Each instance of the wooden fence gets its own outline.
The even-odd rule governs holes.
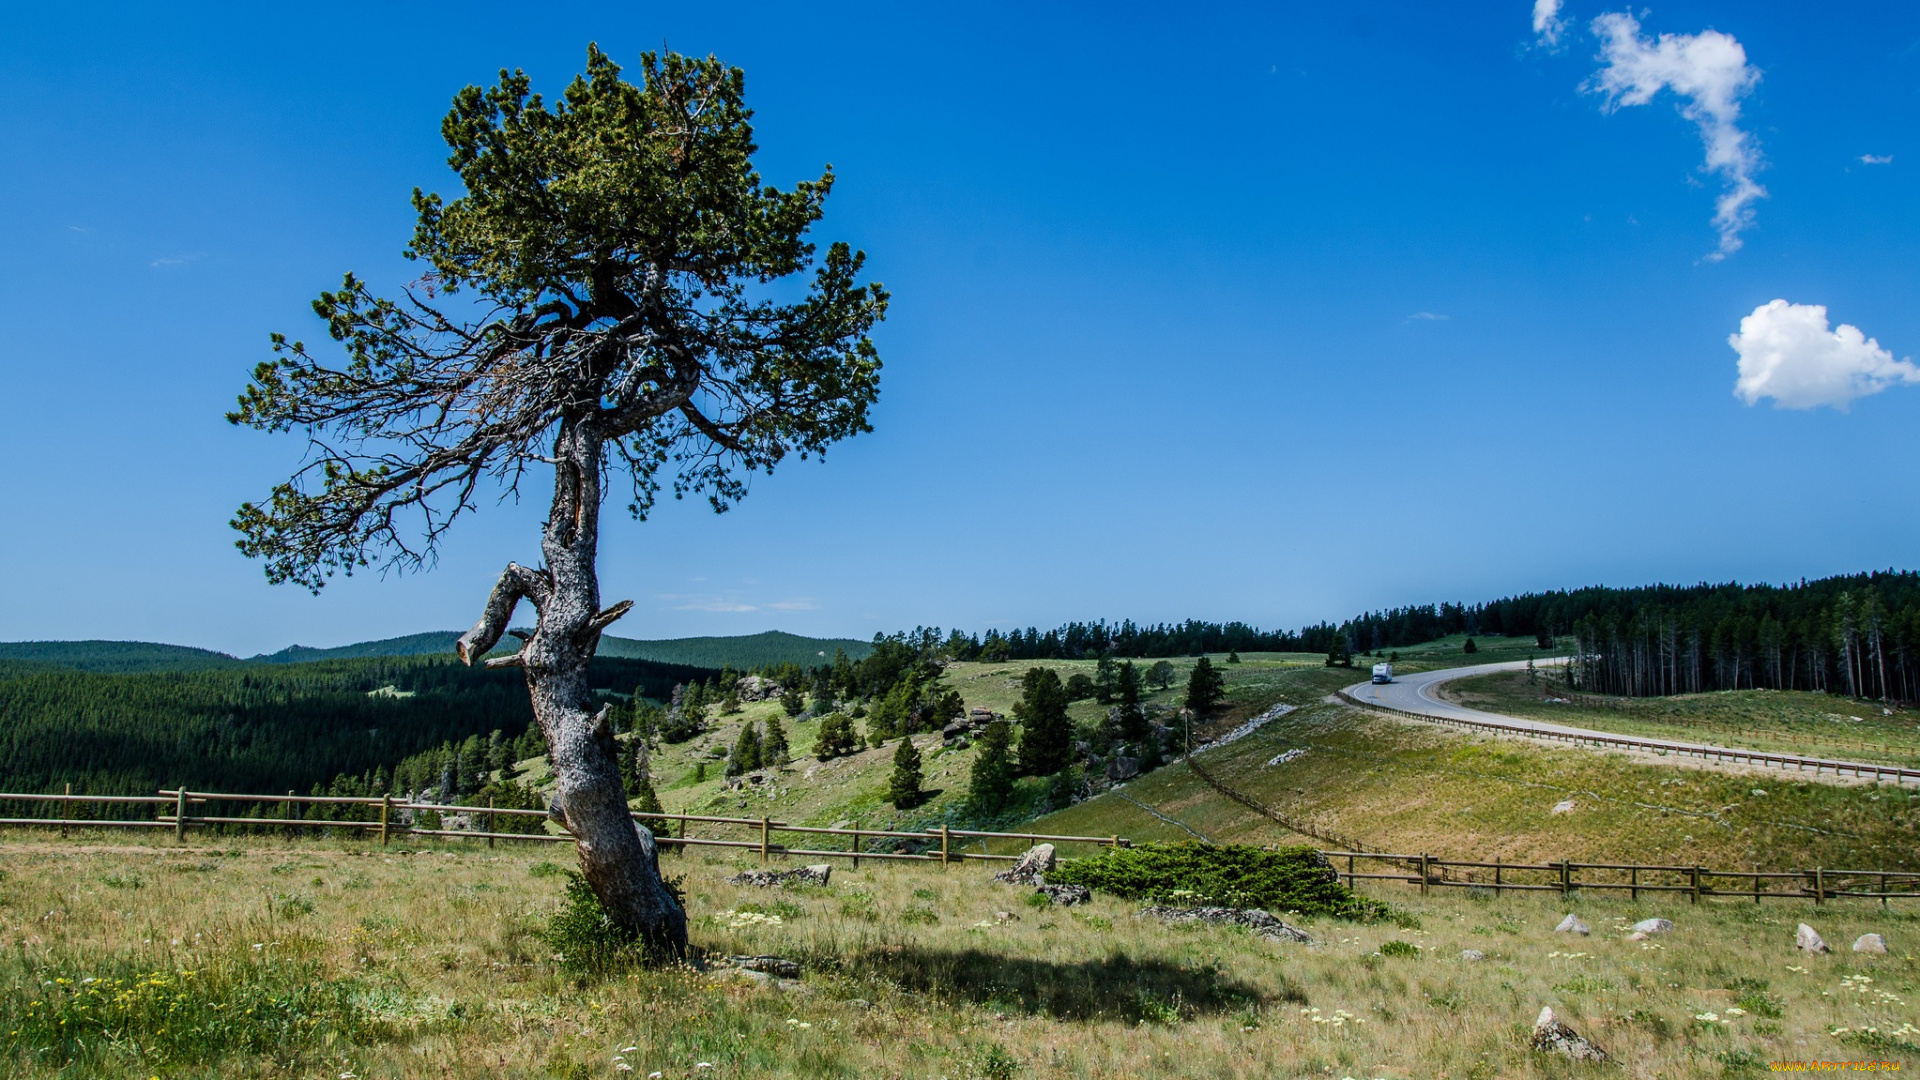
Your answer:
[[[1350,886],[1361,880],[1399,882],[1418,886],[1421,893],[1445,887],[1486,890],[1497,896],[1504,891],[1549,891],[1567,894],[1585,890],[1626,892],[1636,901],[1642,893],[1680,893],[1696,904],[1703,898],[1730,898],[1758,902],[1770,899],[1811,899],[1817,904],[1840,898],[1879,899],[1884,907],[1891,899],[1920,900],[1920,872],[1825,869],[1779,871],[1711,869],[1707,867],[1651,864],[1554,862],[1532,863],[1441,859],[1433,856],[1349,851],[1327,851],[1338,875]],[[1362,862],[1375,869],[1362,871]]]
[[[0,817],[0,826],[40,826],[74,828],[172,829],[176,841],[184,842],[188,828],[214,826],[241,827],[268,832],[308,829],[339,829],[376,834],[383,846],[397,836],[426,836],[495,841],[574,842],[566,833],[499,831],[500,818],[549,820],[548,810],[412,802],[387,796],[379,798],[215,793],[163,788],[156,796],[113,796],[0,793],[0,806],[8,802],[58,804],[65,810],[60,817]],[[950,863],[964,861],[1017,861],[1020,855],[987,851],[991,842],[1029,847],[1042,842],[1115,848],[1132,846],[1130,840],[1117,836],[1095,837],[950,829],[946,826],[918,831],[802,826],[766,818],[740,818],[691,814],[634,814],[630,816],[649,825],[664,850],[711,847],[755,850],[763,863],[775,856],[850,859],[856,867],[862,859]],[[156,807],[156,816],[148,821],[73,816],[74,804],[111,806],[144,805]],[[464,815],[478,829],[419,828],[404,815]],[[840,848],[791,846],[774,838],[788,833],[808,838],[846,838]],[[277,805],[278,816],[210,813],[224,804],[252,804],[255,809]],[[693,835],[693,826],[747,831],[744,839]],[[314,817],[310,812],[316,806],[350,808],[355,817]],[[891,843],[895,850],[873,850]]]
[[[1641,894],[1684,894],[1692,904],[1704,899],[1811,899],[1817,904],[1836,899],[1920,900],[1920,872],[1876,870],[1729,870],[1662,864],[1553,862],[1539,863],[1442,859],[1431,855],[1332,850],[1325,851],[1339,877],[1350,886],[1366,881],[1411,884],[1425,894],[1436,888],[1481,889],[1496,895],[1509,891],[1624,891],[1637,900]],[[291,833],[301,829],[346,829],[376,835],[383,845],[403,836],[433,836],[486,841],[573,842],[565,833],[498,831],[499,818],[547,820],[548,811],[414,802],[387,797],[373,798],[212,793],[167,789],[154,796],[116,796],[0,793],[0,802],[57,804],[67,811],[60,817],[0,817],[0,826],[168,829],[183,843],[189,828],[234,827]],[[946,827],[917,831],[799,826],[767,818],[633,813],[652,827],[664,851],[713,846],[756,852],[763,863],[775,857],[834,858],[922,862],[1015,861],[1019,855],[985,850],[992,842],[1015,848],[1044,842],[1107,848],[1132,847],[1128,838],[959,830]],[[110,807],[146,805],[157,809],[150,821],[72,816],[75,803]],[[416,827],[398,812],[458,814],[486,828],[457,829]],[[224,805],[279,806],[280,817],[208,813]],[[845,838],[841,847],[791,846],[774,838],[789,835],[805,838]],[[309,817],[315,806],[339,807],[364,816],[354,819]],[[736,838],[692,835],[694,828],[736,830]],[[923,850],[873,850],[892,841]]]

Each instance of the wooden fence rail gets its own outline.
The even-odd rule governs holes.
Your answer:
[[[63,817],[0,818],[0,825],[117,828],[171,828],[182,842],[189,827],[240,826],[263,830],[344,829],[378,833],[381,844],[405,835],[485,840],[490,848],[496,841],[573,842],[567,833],[498,831],[498,817],[549,819],[547,810],[415,802],[389,797],[361,797],[246,794],[163,789],[156,796],[113,796],[0,793],[0,803],[143,804],[161,808],[150,821],[75,817],[69,808]],[[1083,844],[1109,848],[1132,846],[1126,838],[960,830],[944,827],[914,831],[793,825],[768,818],[740,818],[693,814],[650,814],[634,812],[633,819],[648,822],[663,850],[709,847],[755,850],[763,863],[776,856],[827,858],[898,860],[947,863],[965,861],[1016,861],[1020,855],[987,852],[987,842]],[[775,834],[798,834],[849,838],[845,849],[794,847],[774,841]],[[419,827],[417,814],[462,815],[476,827],[461,829]],[[741,839],[690,835],[689,825],[708,825],[750,829],[755,838]],[[248,816],[205,812],[222,803],[279,807],[276,816]],[[360,808],[365,817],[312,817],[300,811],[317,806]],[[865,845],[892,839],[925,846],[926,851],[868,850]],[[966,851],[957,846],[978,842],[982,850]]]
[[[1482,889],[1497,895],[1509,891],[1624,891],[1637,900],[1641,893],[1685,894],[1694,904],[1703,899],[1812,899],[1817,905],[1834,899],[1920,900],[1920,872],[1884,870],[1725,870],[1686,865],[1562,861],[1541,863],[1446,859],[1424,854],[1327,850],[1336,874],[1350,886],[1366,881],[1409,884],[1426,893],[1435,888]],[[154,806],[160,810],[151,820],[76,818],[69,809],[59,818],[0,818],[0,825],[111,828],[172,828],[180,841],[189,827],[234,826],[290,831],[305,828],[377,831],[382,844],[406,835],[494,841],[572,842],[566,833],[496,831],[496,817],[548,819],[545,810],[414,802],[391,798],[232,794],[167,789],[152,797],[0,793],[0,806],[7,802]],[[650,823],[663,850],[713,847],[757,851],[762,862],[778,857],[863,859],[924,862],[1015,861],[1019,855],[984,850],[990,842],[1029,846],[1042,842],[1112,848],[1132,846],[1126,838],[940,828],[911,831],[793,825],[768,818],[633,813],[633,818]],[[195,813],[223,803],[278,805],[282,817],[256,817]],[[395,811],[410,815],[429,813],[465,815],[472,829],[421,828]],[[775,834],[848,838],[845,848],[793,847],[774,841]],[[358,807],[366,819],[344,820],[300,816],[300,807]],[[693,824],[748,830],[747,838],[689,835]],[[892,840],[924,845],[923,851],[869,850],[867,844]],[[983,850],[966,852],[957,845],[977,843]]]

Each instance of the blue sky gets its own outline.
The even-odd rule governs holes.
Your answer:
[[[553,93],[580,68],[588,40],[624,60],[663,43],[744,67],[768,181],[786,185],[832,162],[840,179],[817,235],[862,247],[895,301],[877,339],[887,365],[873,433],[761,479],[734,513],[670,504],[644,525],[612,518],[602,549],[603,593],[639,603],[615,633],[647,637],[782,630],[857,635],[922,623],[977,628],[1100,617],[1237,619],[1286,627],[1370,608],[1593,583],[1785,579],[1915,563],[1920,472],[1910,466],[1920,402],[1915,267],[1920,8],[1675,2],[1630,9],[1568,0],[1536,32],[1532,2],[1464,5],[851,7],[649,4],[354,9],[52,6],[13,14],[0,48],[7,167],[0,175],[0,556],[11,569],[1,639],[102,637],[176,641],[242,653],[468,625],[505,560],[534,560],[542,499],[483,508],[425,575],[341,581],[319,597],[272,585],[232,548],[231,511],[292,470],[299,442],[229,427],[221,418],[274,331],[320,337],[306,303],[350,269],[389,289],[418,273],[403,260],[413,185],[454,194],[437,126],[454,91],[518,66]],[[1735,206],[1751,218],[1716,225],[1716,203],[1744,181],[1765,190]]]

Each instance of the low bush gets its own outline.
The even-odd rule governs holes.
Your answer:
[[[1247,845],[1212,845],[1189,843],[1151,843],[1109,850],[1097,856],[1063,863],[1047,874],[1048,883],[1080,885],[1129,899],[1188,905],[1218,905],[1373,921],[1391,916],[1389,905],[1356,895],[1341,882],[1323,854],[1308,845],[1268,850]]]

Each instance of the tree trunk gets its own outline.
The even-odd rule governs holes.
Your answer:
[[[678,958],[686,953],[686,915],[660,877],[654,834],[630,818],[619,770],[617,748],[606,708],[592,713],[588,669],[603,630],[631,606],[628,602],[600,611],[596,567],[598,515],[601,501],[603,438],[589,419],[565,419],[555,441],[555,492],[543,536],[544,572],[509,565],[478,624],[459,642],[461,660],[470,663],[497,642],[518,599],[531,599],[538,611],[538,627],[512,662],[524,668],[535,715],[548,741],[552,768],[559,782],[556,817],[575,837],[582,874],[611,919],[638,938],[654,958]]]

